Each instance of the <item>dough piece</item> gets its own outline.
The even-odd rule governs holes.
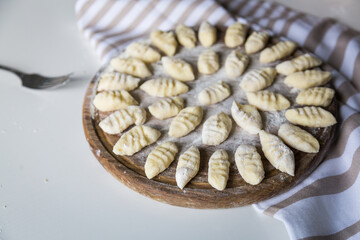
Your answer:
[[[219,70],[219,60],[218,55],[214,50],[210,49],[209,49],[200,54],[200,55],[198,59],[197,68],[198,66],[198,71],[203,74],[212,74]]]
[[[228,77],[235,78],[235,77],[239,77],[244,72],[248,65],[250,58],[246,55],[242,53],[238,50],[233,50],[228,56],[226,59],[225,64],[225,69]]]
[[[164,98],[157,101],[148,107],[149,108],[149,112],[155,117],[162,120],[165,119],[170,118],[177,115],[184,107],[184,103],[182,98],[178,97],[172,97],[170,98]]]
[[[124,90],[129,91],[133,90],[138,87],[140,80],[140,79],[135,77],[117,72],[113,72],[109,73],[106,73],[101,76],[97,87],[97,91],[112,90]]]
[[[290,107],[290,103],[288,99],[282,95],[277,93],[266,91],[261,91],[253,93],[249,92],[247,93],[247,97],[249,104],[256,106],[259,109],[265,111],[277,111],[286,109]]]
[[[333,125],[337,123],[336,118],[329,112],[325,110],[320,107],[315,107],[311,106],[313,107],[307,107],[292,109],[290,109],[285,112],[285,116],[287,120],[294,124],[303,126],[312,127],[327,127]]]
[[[295,162],[294,155],[292,151],[289,147],[284,144],[280,138],[263,130],[259,133],[262,150],[265,156],[269,161],[275,168],[292,176],[294,176],[295,166]]]
[[[148,156],[145,165],[145,173],[148,179],[151,179],[168,168],[173,161],[178,150],[177,146],[172,142],[164,142],[151,151],[151,152]]]
[[[287,75],[291,74],[295,72],[301,71],[319,66],[323,63],[322,62],[321,60],[309,54],[305,54],[295,58],[281,63],[276,66],[276,69],[279,74]]]
[[[199,29],[198,36],[200,43],[205,47],[209,47],[213,45],[216,41],[217,36],[216,31],[216,27],[207,22],[202,22]]]
[[[332,77],[332,73],[331,72],[316,70],[305,70],[307,71],[297,72],[293,73],[289,75],[284,79],[284,83],[289,86],[292,87],[299,89],[305,89],[318,86],[323,85],[330,81]]]
[[[248,29],[249,28],[245,25],[238,22],[231,24],[227,29],[225,35],[225,39],[224,39],[226,47],[233,48],[241,45],[245,42]]]
[[[201,104],[204,105],[209,105],[217,103],[222,101],[228,97],[229,97],[231,93],[229,85],[222,81],[219,81],[215,83],[202,90],[198,95],[198,99]]]
[[[300,128],[289,123],[285,123],[280,126],[278,133],[278,136],[288,145],[293,148],[303,152],[310,153],[315,153],[319,152],[320,145],[316,138],[306,131]]]
[[[180,155],[177,166],[176,171],[176,176],[175,176],[177,184],[180,189],[183,189],[188,182],[194,177],[195,177],[199,170],[200,162],[200,153],[197,147],[192,146],[185,152],[181,155]]]
[[[188,91],[188,86],[185,84],[179,81],[169,78],[156,78],[158,79],[154,79],[148,80],[141,85],[140,89],[144,91],[150,95],[160,97],[166,97],[175,96],[180,94],[185,93]]]
[[[154,45],[155,46],[167,55],[169,56],[173,56],[176,52],[177,46],[178,44],[176,40],[173,32],[164,32],[159,30],[155,30],[151,32],[150,37],[151,40]]]
[[[240,86],[244,91],[249,92],[255,92],[263,89],[271,85],[274,80],[276,76],[276,70],[273,68],[262,68],[260,69],[256,69],[251,71],[246,74],[240,83]]]
[[[179,43],[184,46],[190,48],[194,48],[196,44],[196,40],[197,41],[195,32],[192,28],[188,27],[183,24],[181,24],[177,26],[176,31],[177,38]]]
[[[94,106],[100,111],[112,111],[126,108],[131,105],[138,105],[138,103],[127,91],[123,90],[112,90],[108,91],[104,91],[97,94],[96,95],[93,101]]]
[[[237,149],[235,153],[235,159],[236,165],[240,174],[245,181],[246,182],[252,185],[256,185],[258,184],[264,179],[265,173],[261,159],[260,155],[257,151],[256,147],[250,145],[242,144]]]
[[[177,80],[184,81],[193,81],[195,78],[193,70],[190,64],[180,59],[173,57],[163,57],[162,59],[162,63],[165,70],[169,75]]]
[[[131,125],[133,124],[140,125],[144,124],[146,120],[146,111],[142,108],[138,106],[130,106],[125,109],[122,109],[114,112],[104,119],[99,123],[99,127],[105,132],[109,134],[119,134]]]
[[[122,135],[118,141],[116,143],[113,148],[113,152],[117,155],[124,155],[131,156],[145,147],[155,142],[160,137],[161,133],[157,130],[153,128],[149,127],[145,125],[139,125],[141,126],[136,126]]]
[[[126,51],[127,54],[132,57],[137,58],[147,63],[152,63],[160,60],[161,56],[159,52],[147,45],[139,42],[134,42],[127,46]]]
[[[231,130],[232,126],[232,121],[230,117],[226,114],[223,112],[220,113],[209,117],[205,122],[202,131],[202,143],[208,145],[218,145],[227,139]]]
[[[297,48],[297,44],[295,42],[289,41],[281,41],[283,42],[279,42],[273,46],[265,49],[260,53],[260,62],[263,63],[268,63],[276,61],[291,55],[295,50]]]
[[[208,181],[210,185],[216,189],[221,191],[225,189],[226,187],[229,176],[229,171],[230,163],[228,159],[228,155],[226,151],[221,149],[213,153],[209,160],[208,175]]]
[[[302,105],[310,105],[327,107],[331,102],[334,96],[335,92],[334,90],[330,88],[320,87],[314,87],[316,88],[311,88],[306,90],[302,90],[298,95],[296,99],[296,103]]]
[[[134,58],[115,58],[110,61],[110,65],[117,71],[123,73],[132,75],[136,77],[145,78],[151,76],[152,74],[144,62],[138,59]]]
[[[184,136],[186,135],[195,129],[200,123],[202,119],[203,115],[203,111],[202,107],[198,106],[191,106],[185,108],[181,110],[178,114],[172,121],[169,128],[169,135],[173,137],[179,138]]]
[[[256,108],[256,107],[249,105],[244,105],[240,104],[235,101],[233,101],[231,109],[231,113],[233,118],[238,126],[239,126],[246,131],[251,134],[257,134],[262,128],[262,119],[260,114]]]
[[[268,41],[270,36],[268,32],[262,31],[264,32],[253,32],[248,38],[245,44],[245,50],[247,54],[252,54],[257,52],[263,49],[266,45]]]

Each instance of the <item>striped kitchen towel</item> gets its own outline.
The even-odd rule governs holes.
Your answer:
[[[337,97],[340,101],[340,107],[338,135],[334,144],[323,163],[304,181],[292,189],[278,196],[254,205],[256,209],[284,222],[291,239],[360,239],[360,86],[360,33],[349,28],[332,19],[323,19],[295,11],[276,3],[257,0],[234,0],[230,1],[198,0],[154,0],[150,1],[142,0],[137,1],[123,0],[78,0],[75,7],[79,28],[101,59],[105,62],[117,53],[126,43],[140,37],[148,35],[151,30],[158,28],[164,30],[174,29],[178,23],[183,23],[190,26],[198,25],[205,20],[218,25],[227,25],[237,20],[247,22],[255,28],[266,28],[277,34],[283,35],[316,54],[339,71],[333,83],[337,91]]]

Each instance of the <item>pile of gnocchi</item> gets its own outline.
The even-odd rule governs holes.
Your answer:
[[[194,29],[183,25],[177,26],[175,32],[155,30],[150,34],[151,44],[136,41],[127,46],[124,56],[113,58],[110,62],[111,71],[101,74],[97,86],[97,92],[92,103],[99,112],[112,112],[98,124],[106,134],[121,134],[113,149],[115,155],[132,156],[148,146],[158,141],[162,133],[154,127],[144,125],[147,120],[147,112],[129,92],[139,88],[145,95],[158,98],[147,107],[148,111],[154,118],[163,121],[172,118],[167,134],[171,140],[162,142],[152,149],[148,155],[144,167],[147,178],[151,179],[167,169],[174,160],[178,152],[176,141],[193,132],[203,122],[203,108],[221,103],[231,95],[231,88],[227,82],[222,80],[209,84],[196,94],[197,103],[188,101],[186,107],[184,100],[181,96],[191,90],[188,84],[194,81],[200,76],[216,74],[221,68],[219,53],[212,48],[218,39],[217,28],[205,21],[200,25],[197,35]],[[332,76],[331,72],[314,69],[322,64],[321,60],[310,54],[305,54],[280,63],[273,67],[266,66],[246,71],[250,63],[250,55],[260,52],[259,57],[260,63],[265,65],[291,56],[297,47],[296,43],[289,41],[281,41],[267,48],[270,35],[267,31],[253,32],[248,36],[249,27],[237,21],[226,29],[224,43],[227,48],[234,49],[226,57],[224,64],[225,78],[237,84],[246,94],[247,103],[234,100],[229,111],[231,115],[223,112],[207,117],[202,126],[201,141],[204,146],[217,146],[227,141],[234,123],[248,134],[259,136],[262,151],[267,160],[277,169],[292,176],[296,173],[294,154],[291,148],[308,153],[318,153],[320,146],[318,140],[299,126],[321,128],[336,124],[336,118],[328,111],[322,108],[330,105],[334,96],[334,90],[326,87],[319,87],[331,81]],[[234,154],[235,163],[242,178],[251,185],[257,185],[264,179],[265,173],[261,157],[256,147],[251,144],[239,144]],[[181,190],[198,174],[200,163],[200,150],[194,145],[187,148],[178,158],[175,177],[178,186]],[[211,186],[220,191],[225,189],[228,181],[230,164],[228,152],[220,147],[209,157],[208,172],[208,181]],[[278,74],[285,75],[284,84],[299,91],[295,101],[300,107],[289,109],[291,102],[282,94],[264,89],[269,88]],[[285,111],[286,122],[282,123],[276,135],[264,130],[261,112],[272,112]],[[197,46],[198,40],[204,49],[198,56],[196,70],[192,64],[175,55],[180,47],[190,51]],[[167,76],[153,77],[151,64],[159,64]],[[133,125],[130,130],[123,132]]]

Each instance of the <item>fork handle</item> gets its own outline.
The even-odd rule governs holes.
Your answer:
[[[2,65],[0,65],[0,69],[1,69],[12,72],[13,73],[19,76],[20,77],[21,77],[25,74],[24,73],[20,71],[13,68]]]

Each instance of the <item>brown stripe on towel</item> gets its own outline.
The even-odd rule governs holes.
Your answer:
[[[328,19],[324,19],[317,25],[312,29],[305,41],[304,46],[306,48],[313,52],[315,52],[315,51],[317,47],[321,42],[323,38],[331,27],[336,24],[336,21],[332,19],[326,18]]]
[[[80,19],[87,11],[90,7],[94,4],[95,0],[90,0],[86,2],[77,13],[77,19]]]
[[[116,2],[117,1],[111,0],[110,0],[101,8],[93,18],[86,26],[82,28],[82,32],[83,31],[88,28],[92,27],[98,23],[102,18],[111,8]]]

